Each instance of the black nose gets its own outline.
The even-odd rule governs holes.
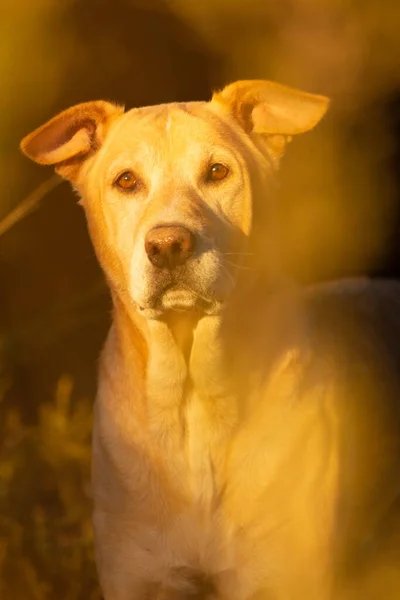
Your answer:
[[[167,268],[171,269],[186,262],[193,253],[195,244],[195,239],[193,233],[184,226],[172,225],[170,226],[158,226],[150,230],[147,234],[145,240],[145,250],[149,259],[153,265],[159,268]]]

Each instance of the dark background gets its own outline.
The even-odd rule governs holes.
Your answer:
[[[131,0],[43,0],[2,3],[1,32],[4,49],[0,62],[4,73],[0,117],[2,127],[0,221],[52,173],[27,161],[18,151],[19,139],[59,111],[79,102],[104,98],[124,103],[127,108],[173,101],[208,100],[213,90],[235,79],[266,78],[332,97],[331,112],[315,131],[292,142],[281,170],[280,204],[285,268],[301,283],[340,276],[364,274],[396,277],[400,276],[400,41],[400,10],[395,2],[332,3],[307,0],[256,1],[218,0],[135,1]],[[68,185],[64,182],[43,199],[39,208],[0,236],[0,596],[6,600],[28,600],[97,598],[91,543],[88,482],[91,405],[95,393],[97,358],[109,324],[110,301],[87,234],[84,215]]]

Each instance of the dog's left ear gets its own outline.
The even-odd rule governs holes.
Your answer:
[[[224,106],[227,111],[235,118],[248,134],[259,134],[265,136],[270,136],[271,147],[282,155],[286,143],[292,136],[306,132],[315,127],[327,111],[329,103],[329,99],[323,96],[304,92],[273,82],[261,80],[248,80],[232,83],[213,95],[212,101]]]

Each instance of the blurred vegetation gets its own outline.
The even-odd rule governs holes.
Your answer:
[[[0,71],[3,79],[0,100],[0,221],[52,175],[27,161],[18,152],[19,139],[55,113],[77,102],[102,98],[120,101],[128,107],[179,100],[209,99],[211,91],[234,79],[267,78],[332,97],[332,111],[316,131],[293,144],[283,164],[279,207],[283,224],[281,237],[286,269],[300,281],[313,281],[338,275],[383,272],[400,275],[400,182],[398,166],[400,157],[400,5],[394,0],[354,2],[343,0],[112,0],[2,0],[0,10]],[[6,600],[97,600],[98,594],[92,548],[89,481],[91,406],[95,394],[97,357],[109,323],[109,297],[86,232],[83,216],[66,184],[50,189],[40,208],[0,236],[0,598]]]
[[[54,401],[40,404],[37,422],[30,426],[24,424],[18,409],[8,410],[3,416],[0,455],[0,597],[6,599],[46,600],[57,597],[69,600],[85,598],[96,600],[100,597],[96,585],[92,541],[89,489],[90,442],[91,430],[91,403],[86,399],[82,399],[73,406],[71,402],[72,378],[63,375],[58,383]]]

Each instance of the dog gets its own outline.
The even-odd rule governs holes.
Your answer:
[[[104,600],[309,600],[398,599],[400,590],[400,285],[391,281],[345,280],[302,289],[286,278],[280,265],[276,207],[276,173],[290,139],[315,127],[327,112],[329,99],[265,80],[235,82],[214,93],[210,102],[174,103],[128,110],[106,101],[88,102],[69,108],[24,138],[20,148],[32,161],[53,167],[79,193],[93,244],[113,297],[113,321],[100,361],[98,392],[94,409],[93,460],[94,533],[97,567]]]

